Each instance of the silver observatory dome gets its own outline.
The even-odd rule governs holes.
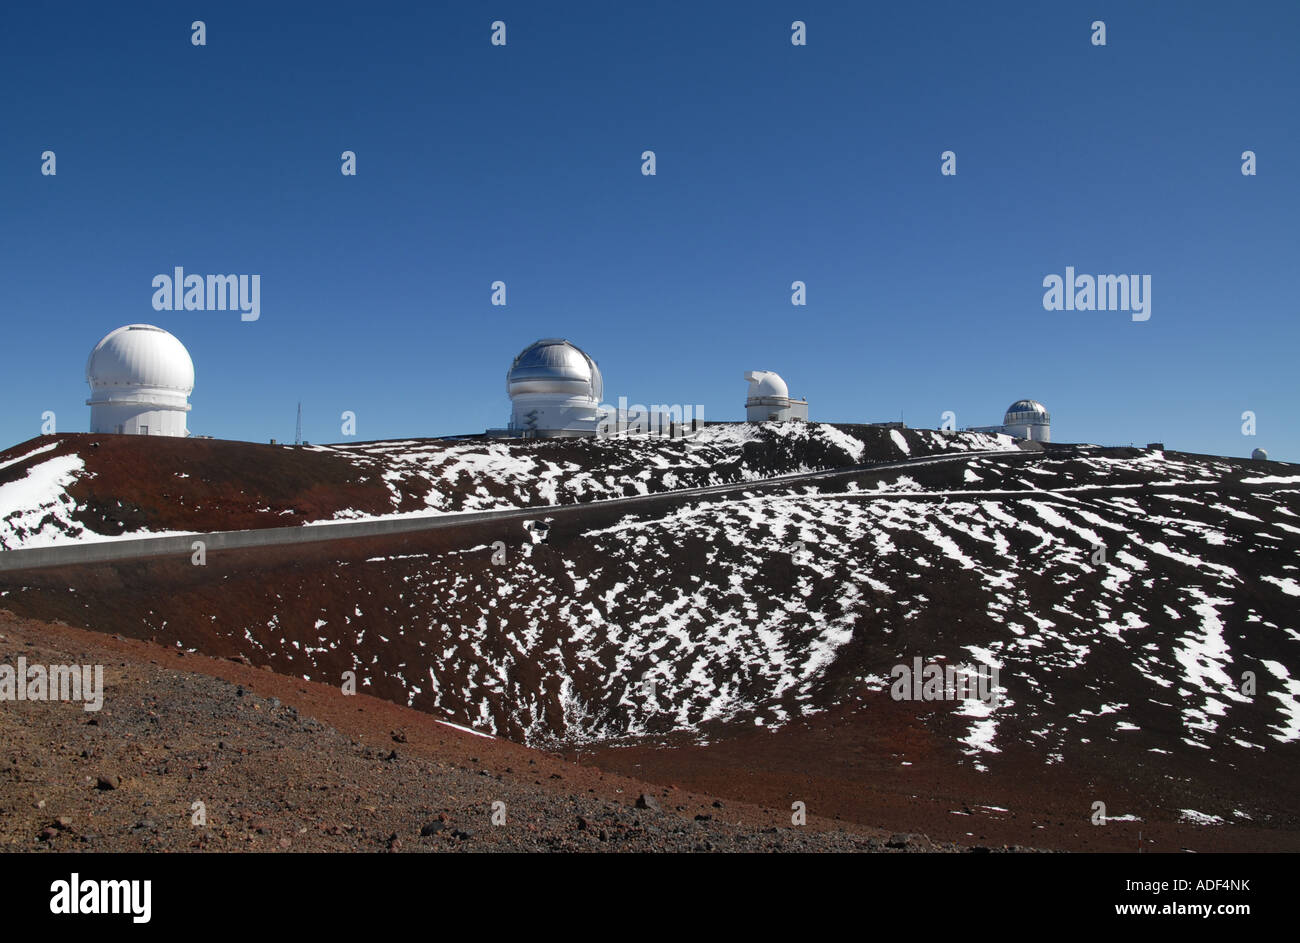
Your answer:
[[[520,395],[539,394],[586,397],[597,402],[603,397],[603,378],[595,361],[581,349],[564,339],[547,338],[537,341],[526,348],[515,358],[507,374],[507,391],[512,400]]]
[[[1044,406],[1039,402],[1029,399],[1022,399],[1015,402],[1007,409],[1004,419],[1004,425],[1012,425],[1050,422],[1050,415]]]

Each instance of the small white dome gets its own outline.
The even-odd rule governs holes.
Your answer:
[[[193,363],[188,352],[178,339],[163,329],[148,324],[134,324],[121,327],[108,334],[92,350],[86,365],[86,379],[94,393],[147,389],[172,392],[186,397],[193,390],[195,375]]]
[[[747,371],[744,378],[749,382],[748,399],[753,400],[768,399],[772,398],[789,399],[788,387],[784,380],[775,372],[767,371]]]

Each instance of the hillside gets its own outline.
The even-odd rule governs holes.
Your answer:
[[[764,425],[717,424],[688,440],[537,440],[435,439],[301,447],[214,440],[60,434],[40,437],[0,452],[0,550],[153,534],[274,527],[398,514],[439,513],[571,503],[741,481],[943,452],[1016,448],[1011,437],[972,434],[940,435],[933,432],[790,422]]]
[[[19,652],[39,663],[107,663],[114,697],[90,724],[76,705],[29,702],[0,712],[0,732],[8,768],[0,784],[0,850],[70,852],[510,852],[567,851],[774,852],[849,851],[893,853],[970,850],[913,835],[854,828],[812,817],[803,827],[792,827],[783,811],[655,786],[499,740],[461,732],[430,717],[362,695],[340,704],[332,689],[233,664],[71,628],[18,620],[0,609],[0,660],[11,661]],[[204,821],[194,822],[194,802],[203,802]],[[497,807],[506,817],[493,824]]]
[[[316,450],[278,450],[285,460],[369,470],[363,482],[338,472],[344,487],[384,487],[390,509],[483,507],[479,502],[574,501],[626,491],[633,467],[636,490],[892,460],[953,446],[1005,448],[947,463],[857,470],[818,483],[622,508],[595,505],[540,528],[537,521],[231,553],[197,568],[175,558],[12,574],[0,578],[0,604],[25,617],[52,619],[269,667],[284,675],[335,684],[351,670],[366,693],[535,747],[593,754],[604,768],[777,804],[798,784],[847,819],[893,826],[927,800],[999,819],[1005,841],[1059,846],[1089,847],[1088,810],[1099,797],[1116,818],[1105,841],[1170,829],[1185,848],[1217,822],[1297,848],[1300,808],[1292,787],[1300,767],[1300,482],[1294,466],[1131,449],[1056,447],[1033,453],[924,432],[811,426],[801,437],[771,429],[749,442],[722,426],[712,442],[641,445],[602,443],[394,443]],[[913,662],[998,667],[999,701],[894,701],[890,670]],[[150,507],[149,526],[182,528],[184,503],[120,484],[123,506]],[[312,513],[383,513],[376,503],[320,503]],[[87,458],[89,475],[66,488],[104,488],[109,475]],[[81,455],[62,437],[46,460]],[[505,545],[505,563],[493,563],[495,540]]]

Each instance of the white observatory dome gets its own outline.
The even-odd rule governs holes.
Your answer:
[[[148,324],[134,324],[121,327],[108,334],[92,350],[86,365],[86,378],[93,396],[85,402],[92,407],[90,431],[94,433],[187,436],[185,413],[191,409],[187,399],[194,386],[194,366],[188,352],[178,339],[163,329]]]
[[[783,378],[774,372],[768,371],[750,371],[745,374],[745,379],[749,382],[748,399],[774,398],[789,400],[789,394],[788,387]]]
[[[1251,456],[1252,460],[1260,461],[1264,461],[1268,460],[1268,454],[1266,450],[1262,448],[1257,448],[1252,451]]]
[[[744,377],[750,383],[746,400],[746,420],[750,422],[777,421],[789,419],[807,419],[807,400],[791,399],[786,381],[774,371],[746,371]]]
[[[603,396],[603,377],[594,359],[575,345],[563,339],[548,338],[537,341],[526,348],[514,359],[507,375],[507,390],[512,402],[511,430],[531,435],[548,436],[570,436],[595,434],[598,420],[598,407]]]
[[[1050,414],[1042,404],[1032,399],[1021,399],[1010,405],[1005,413],[1003,430],[1008,434],[1037,441],[1050,441]]]

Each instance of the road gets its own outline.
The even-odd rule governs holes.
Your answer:
[[[81,543],[0,551],[0,573],[99,562],[122,562],[168,555],[191,555],[196,541],[203,541],[205,552],[245,548],[320,542],[407,533],[451,527],[467,527],[510,520],[565,517],[594,507],[643,506],[692,498],[781,489],[821,481],[849,478],[868,472],[885,472],[984,457],[1024,458],[1043,455],[1039,452],[1016,450],[979,450],[934,455],[894,462],[848,466],[832,470],[796,473],[756,481],[736,482],[585,502],[484,511],[405,515],[363,520],[305,524],[297,526],[88,541]]]

